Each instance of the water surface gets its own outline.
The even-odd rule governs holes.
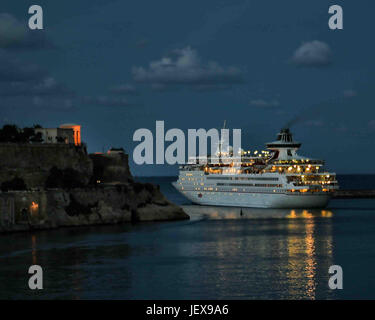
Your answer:
[[[244,209],[234,208],[192,206],[177,194],[165,179],[159,179],[162,190],[172,200],[182,204],[191,217],[190,221],[159,223],[126,224],[114,226],[85,227],[4,235],[0,235],[0,299],[337,299],[375,299],[375,199],[333,200],[325,210],[294,210]],[[28,290],[28,267],[32,264],[42,265],[44,272],[44,289],[40,291]],[[344,273],[344,289],[333,291],[328,288],[328,267],[335,264],[342,266]]]

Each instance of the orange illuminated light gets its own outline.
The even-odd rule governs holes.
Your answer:
[[[81,127],[80,125],[72,124],[64,124],[59,126],[61,127],[59,128],[73,129],[74,143],[76,145],[81,145]]]
[[[31,205],[31,209],[33,210],[37,210],[39,206],[38,204],[33,201]]]
[[[33,200],[30,206],[30,214],[33,216],[39,215],[38,214],[39,205],[35,202]]]

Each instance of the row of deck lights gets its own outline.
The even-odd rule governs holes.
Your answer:
[[[292,160],[279,160],[275,161],[275,163],[280,164],[284,164],[292,162],[297,164],[300,163],[309,163],[310,161],[310,159],[298,159],[300,160],[294,159],[290,159]]]
[[[268,156],[270,152],[268,151],[263,150],[258,152],[256,149],[253,153],[254,156],[262,157],[263,156]],[[251,156],[251,151],[249,150],[247,151],[243,151],[242,154],[243,155]]]
[[[297,172],[301,172],[302,170],[303,169],[299,166],[295,165],[288,167],[288,171],[292,171],[294,167],[294,169],[297,169]],[[305,170],[307,172],[311,171],[312,169],[312,167],[310,163]],[[319,170],[319,166],[316,166],[315,169],[318,170]]]

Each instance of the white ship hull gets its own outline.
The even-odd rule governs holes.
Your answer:
[[[270,151],[254,151],[253,156],[247,156],[251,151],[224,151],[220,146],[217,152],[207,159],[195,158],[189,159],[189,163],[180,166],[179,176],[177,181],[173,183],[174,187],[183,195],[195,204],[206,205],[236,207],[269,208],[304,209],[313,208],[324,208],[328,203],[333,192],[339,188],[335,173],[323,170],[324,161],[317,159],[311,159],[298,155],[297,151],[302,144],[294,141],[289,129],[282,129],[278,135],[277,140],[266,145]]]
[[[225,206],[242,207],[265,208],[287,208],[291,209],[302,208],[306,209],[309,208],[324,208],[328,203],[330,199],[330,194],[293,194],[271,193],[233,193],[209,191],[184,191],[180,190],[175,183],[172,184],[187,198],[195,204],[204,205]]]

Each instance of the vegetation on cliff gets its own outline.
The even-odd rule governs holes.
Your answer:
[[[41,134],[39,133],[36,134],[34,129],[37,128],[41,128],[41,126],[39,125],[35,125],[31,127],[20,128],[15,125],[12,125],[8,124],[3,126],[4,127],[0,129],[0,142],[24,143],[35,142],[41,142],[42,140]]]

